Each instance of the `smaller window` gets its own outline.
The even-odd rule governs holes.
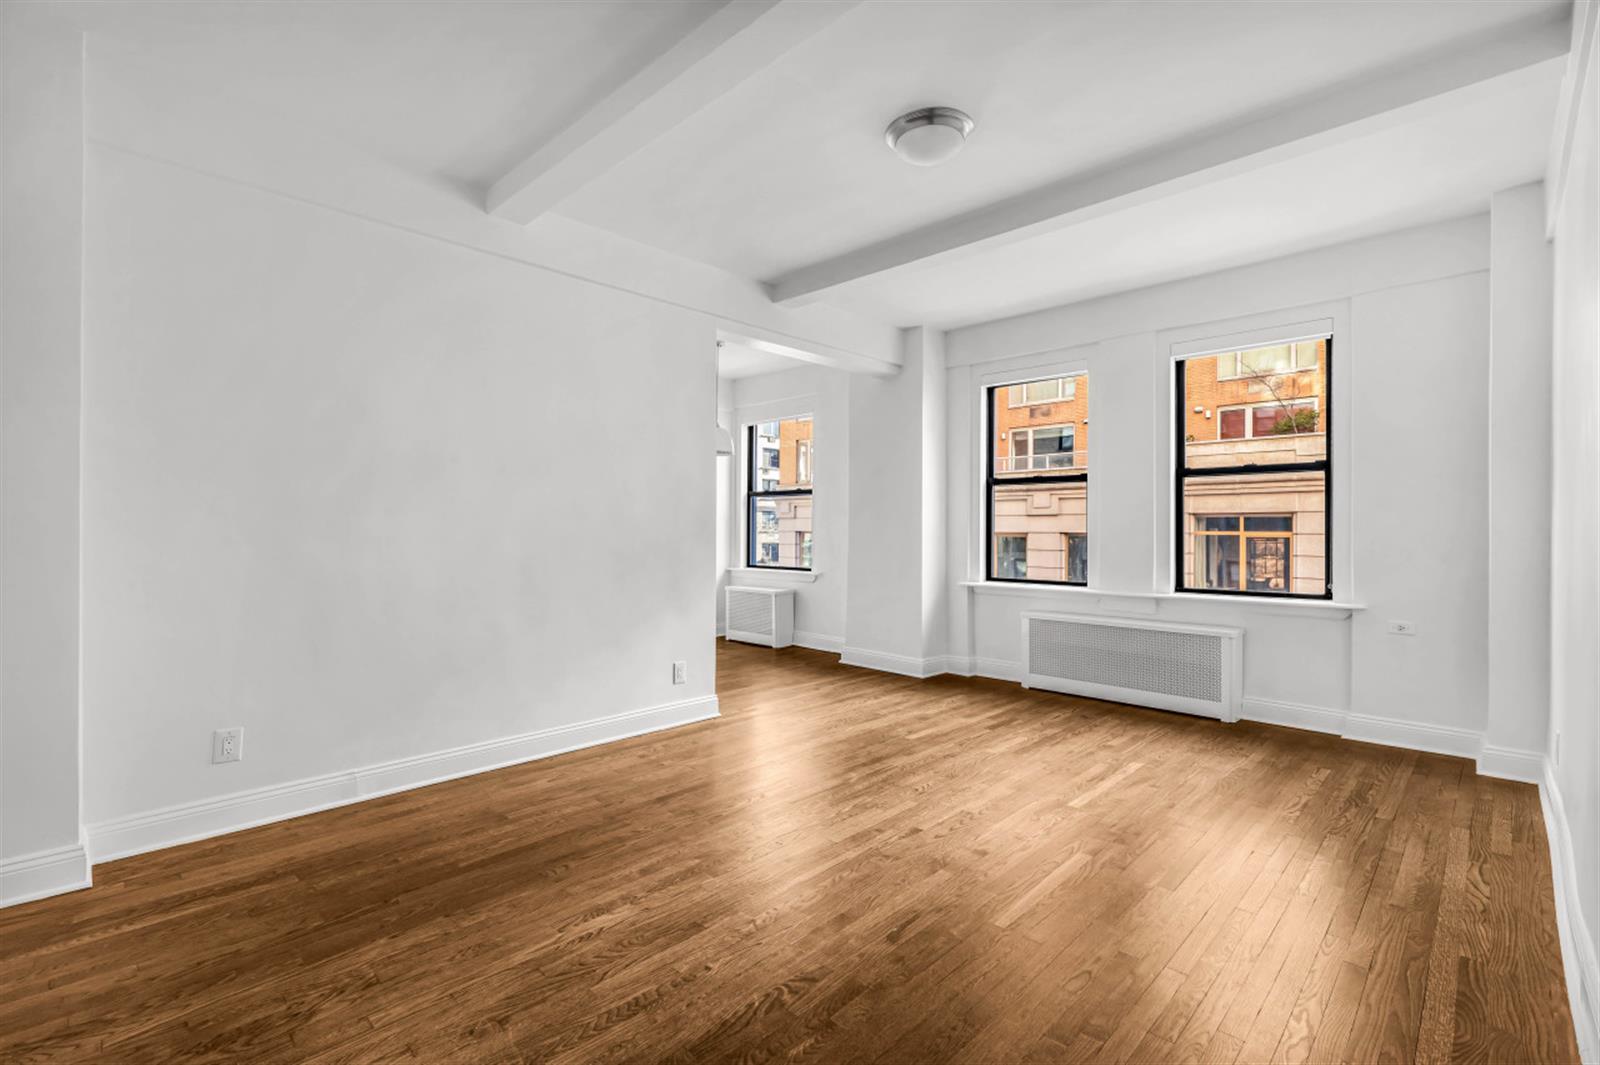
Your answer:
[[[814,448],[812,420],[809,414],[749,425],[747,439],[749,482],[747,517],[747,564],[751,566],[809,570],[812,556],[812,460]]]

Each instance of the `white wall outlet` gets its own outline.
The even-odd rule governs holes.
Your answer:
[[[240,761],[242,757],[243,733],[242,727],[213,731],[212,763],[223,763]]]
[[[1387,632],[1392,635],[1413,636],[1417,635],[1417,626],[1413,621],[1391,620],[1387,624]]]
[[[681,685],[687,683],[687,663],[684,661],[675,661],[672,667],[672,681],[674,685]]]

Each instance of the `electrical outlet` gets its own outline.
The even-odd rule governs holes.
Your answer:
[[[672,672],[672,681],[674,685],[681,685],[686,683],[687,679],[687,663],[684,661],[677,661],[673,663]]]
[[[243,731],[241,727],[213,731],[212,763],[223,763],[240,761],[242,757]]]
[[[1387,624],[1387,632],[1392,635],[1413,636],[1417,635],[1417,627],[1414,622],[1398,620],[1390,620]]]

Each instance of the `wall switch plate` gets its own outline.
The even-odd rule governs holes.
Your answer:
[[[240,761],[242,757],[243,729],[240,727],[213,731],[212,763],[223,763]]]
[[[681,685],[686,683],[687,679],[687,663],[684,661],[677,661],[673,663],[672,672],[672,680],[674,685]]]
[[[1392,635],[1413,636],[1417,635],[1417,627],[1414,622],[1397,620],[1390,620],[1387,624],[1387,632]]]

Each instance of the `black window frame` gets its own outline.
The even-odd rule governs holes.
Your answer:
[[[746,568],[773,571],[812,572],[813,565],[788,566],[756,562],[756,541],[755,534],[757,500],[770,499],[791,499],[799,497],[812,498],[813,488],[796,489],[759,490],[756,476],[758,449],[756,438],[757,423],[750,423],[746,429],[745,477],[746,481]],[[803,416],[796,415],[788,418],[769,419],[768,423],[796,419]],[[814,452],[812,462],[814,468]]]
[[[1041,485],[1084,482],[1087,502],[1089,470],[1067,474],[1033,473],[998,478],[995,466],[995,410],[1000,390],[1054,377],[1075,378],[1088,376],[1080,370],[990,386],[985,389],[985,406],[983,420],[985,428],[985,494],[986,520],[984,562],[985,581],[995,583],[1034,585],[1044,587],[1088,587],[1089,552],[1093,545],[1086,545],[1085,564],[1085,577],[1084,581],[1046,580],[1026,577],[1018,578],[996,576],[997,533],[995,529],[995,488],[999,485]],[[1063,568],[1068,571],[1066,551],[1064,544]],[[1076,432],[1074,427],[1074,454],[1076,450]],[[1088,538],[1087,528],[1083,536]],[[1048,402],[1069,402],[1057,400]]]
[[[1175,593],[1225,597],[1243,597],[1272,600],[1292,599],[1330,601],[1334,598],[1333,569],[1334,531],[1333,527],[1334,443],[1333,363],[1334,335],[1303,337],[1293,341],[1268,341],[1250,347],[1262,347],[1305,340],[1325,340],[1322,369],[1325,389],[1320,408],[1325,444],[1324,459],[1306,462],[1261,464],[1220,467],[1187,467],[1186,427],[1187,413],[1186,365],[1193,359],[1214,357],[1227,351],[1178,357],[1174,361],[1174,392],[1175,426],[1173,463],[1174,471],[1174,555],[1173,588]],[[1188,586],[1185,582],[1185,480],[1219,476],[1267,474],[1320,471],[1324,476],[1324,589],[1321,593],[1277,592]]]

